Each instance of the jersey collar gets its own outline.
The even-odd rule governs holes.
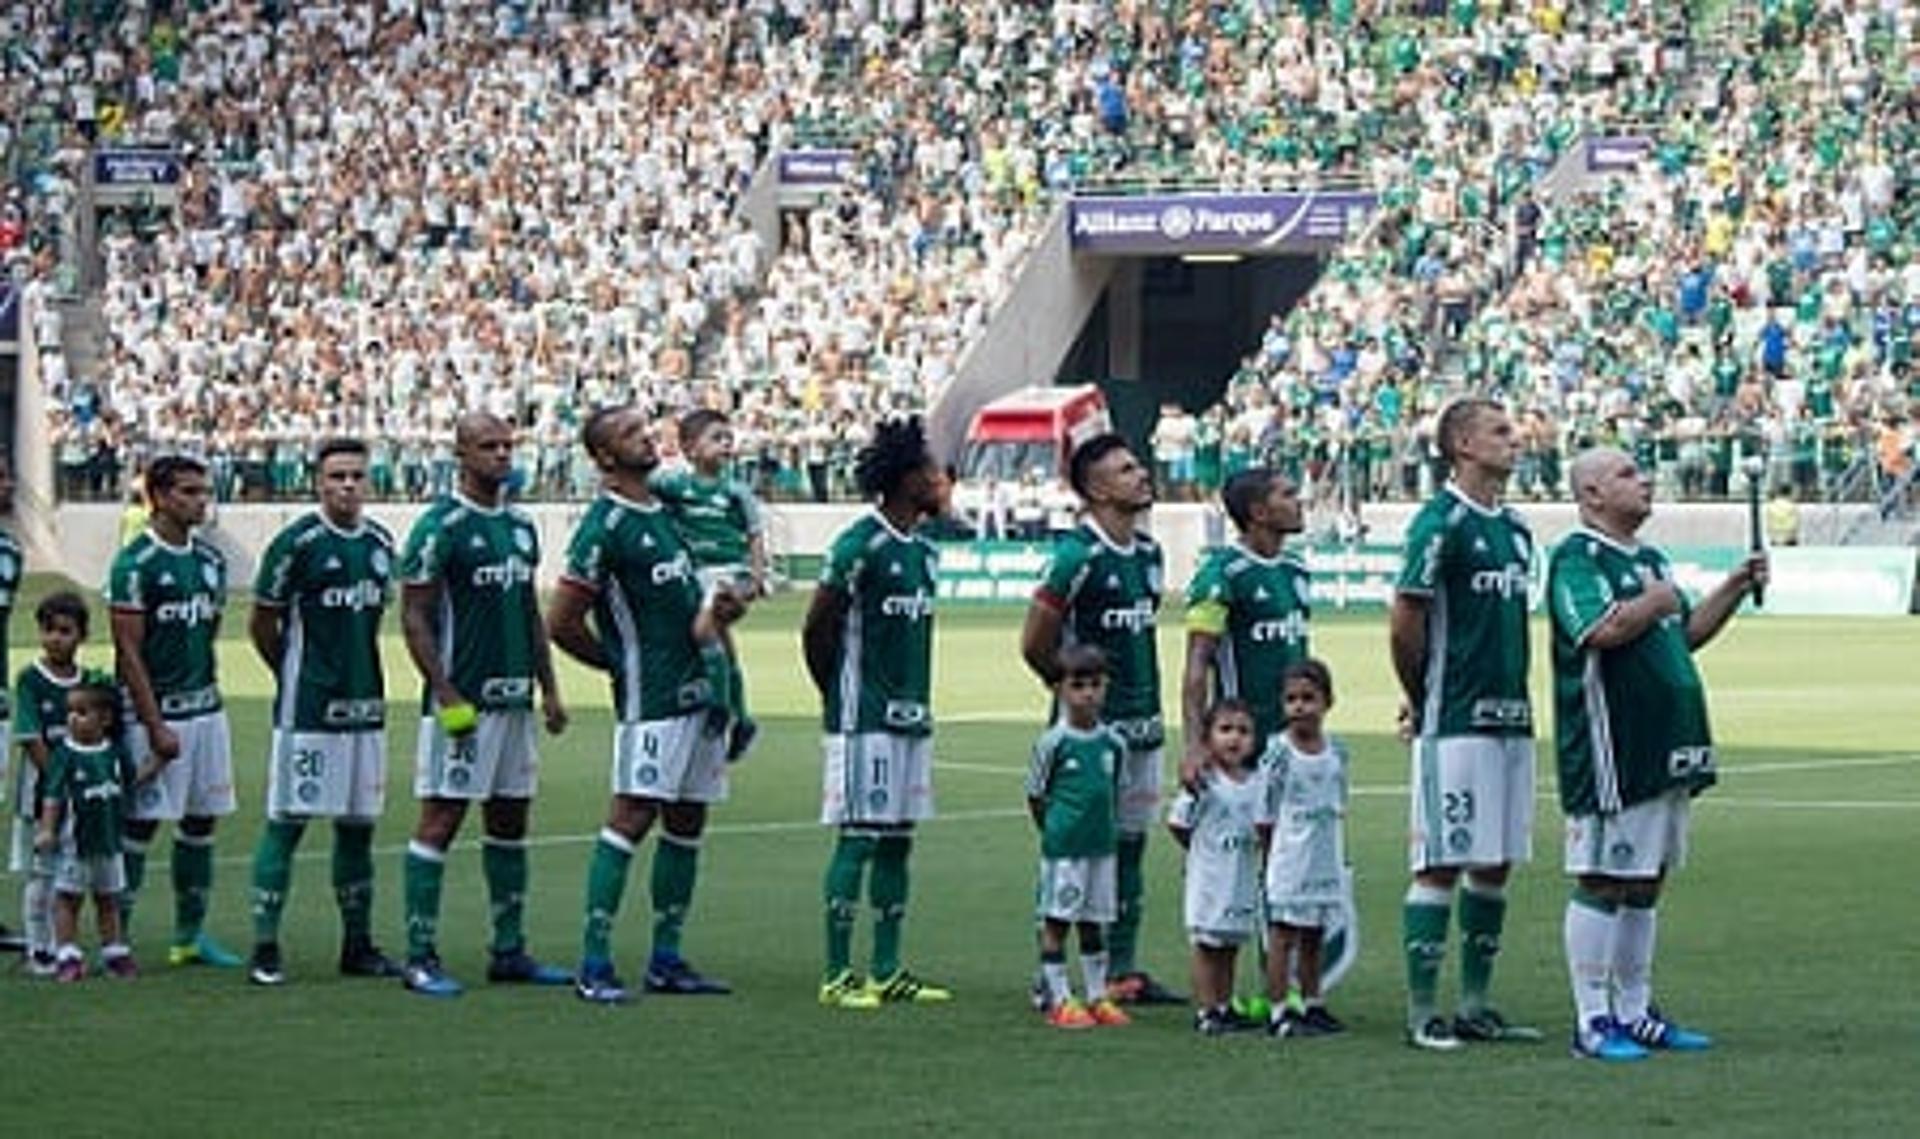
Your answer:
[[[913,540],[914,535],[898,530],[879,507],[874,507],[871,514],[879,524],[891,535],[897,539],[904,542]]]
[[[1284,546],[1272,557],[1263,556],[1254,551],[1241,540],[1236,540],[1230,544],[1231,548],[1239,554],[1261,566],[1269,568],[1283,564],[1296,564],[1300,559]]]
[[[187,542],[178,546],[170,543],[160,536],[156,530],[149,526],[145,531],[148,538],[156,545],[170,553],[179,554],[191,553],[193,548],[192,532],[190,530]]]
[[[662,505],[657,499],[649,503],[643,504],[633,500],[612,490],[603,488],[600,493],[609,500],[625,509],[641,513],[654,513],[662,509]]]
[[[357,538],[366,532],[367,528],[364,512],[359,522],[353,528],[344,528],[336,524],[329,518],[324,509],[319,509],[314,512],[321,525],[337,536],[348,538]]]
[[[459,490],[455,489],[449,492],[450,498],[465,508],[478,513],[490,516],[497,515],[503,512],[505,508],[503,504],[496,504],[492,506],[486,506],[476,502]]]
[[[63,678],[54,673],[43,658],[36,658],[33,662],[34,669],[50,683],[63,688],[70,688],[77,684],[84,674],[84,670],[76,662],[74,674],[70,677]]]
[[[1625,543],[1583,522],[1575,527],[1573,533],[1585,535],[1623,554],[1630,556],[1636,555],[1642,548],[1642,543]]]
[[[1473,511],[1485,517],[1496,517],[1504,512],[1503,506],[1498,503],[1491,507],[1484,506],[1470,496],[1451,479],[1445,482],[1443,490],[1452,495],[1461,503]]]
[[[1127,555],[1133,554],[1138,545],[1138,535],[1137,530],[1133,539],[1124,545],[1115,542],[1100,526],[1092,516],[1088,515],[1084,520],[1084,524],[1100,543],[1116,553]]]

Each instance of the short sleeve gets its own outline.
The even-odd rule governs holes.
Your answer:
[[[33,699],[27,681],[31,669],[22,671],[14,686],[12,703],[13,709],[14,740],[24,742],[40,738],[42,729],[40,708],[37,700]]]
[[[281,607],[288,605],[294,593],[294,573],[297,560],[296,553],[295,530],[287,528],[281,530],[272,540],[261,558],[255,581],[254,590],[256,602]]]
[[[597,502],[582,520],[569,541],[563,575],[568,581],[597,590],[604,585],[606,578],[606,551],[607,529],[605,525],[605,513]]]
[[[1037,799],[1045,797],[1051,780],[1055,734],[1049,730],[1037,740],[1033,748],[1025,784],[1025,791],[1028,798]]]
[[[107,600],[110,607],[121,609],[144,609],[143,585],[138,560],[124,550],[116,557],[109,570]]]
[[[1446,531],[1441,514],[1432,510],[1422,510],[1410,523],[1401,571],[1396,583],[1396,592],[1428,596],[1434,592],[1444,565],[1446,550]]]
[[[731,487],[743,530],[750,535],[764,534],[766,528],[766,522],[760,504],[750,488],[744,484],[736,482]]]
[[[1616,603],[1614,591],[1597,559],[1596,543],[1592,538],[1576,535],[1564,542],[1554,555],[1549,574],[1549,600],[1552,622],[1575,646],[1582,645],[1595,626],[1599,624]]]
[[[1090,552],[1082,542],[1064,541],[1057,544],[1044,570],[1036,595],[1037,599],[1049,600],[1061,608],[1066,608],[1074,599],[1084,578]]]
[[[1186,606],[1185,625],[1188,630],[1217,637],[1225,632],[1229,613],[1226,580],[1220,559],[1210,556],[1202,561],[1186,591]]]
[[[856,525],[843,532],[832,545],[823,564],[820,585],[847,594],[853,593],[864,562],[868,531],[865,526]]]
[[[64,748],[56,747],[48,758],[47,765],[40,788],[42,800],[62,802],[63,807],[71,777],[71,763]]]
[[[437,582],[443,574],[448,541],[445,512],[429,511],[418,520],[410,532],[401,560],[400,576],[404,582],[411,584],[431,584]]]
[[[1190,831],[1194,828],[1198,813],[1198,798],[1190,791],[1183,790],[1174,800],[1168,812],[1167,825],[1173,829]]]

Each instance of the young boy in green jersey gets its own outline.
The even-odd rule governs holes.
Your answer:
[[[36,852],[54,858],[54,924],[58,944],[55,980],[66,984],[84,979],[85,961],[76,939],[82,898],[91,893],[99,932],[103,969],[110,975],[131,979],[138,971],[122,935],[118,897],[126,886],[121,844],[124,803],[137,779],[125,751],[108,739],[118,704],[118,691],[110,684],[88,679],[76,685],[68,697],[67,736],[51,749],[45,774]]]
[[[685,468],[657,473],[650,481],[653,490],[665,505],[692,556],[701,585],[710,603],[713,592],[724,587],[748,602],[766,594],[768,565],[764,522],[759,503],[749,487],[727,476],[725,468],[734,455],[734,433],[724,413],[700,408],[681,417],[677,426],[679,444],[687,464]],[[743,675],[730,632],[723,634],[729,664],[724,712],[730,717],[728,758],[739,759],[749,749],[758,727],[747,713]]]
[[[40,812],[40,792],[51,749],[67,736],[67,696],[79,682],[88,681],[112,685],[111,677],[96,669],[82,669],[76,660],[77,650],[88,634],[89,612],[85,602],[77,593],[62,591],[45,597],[34,611],[42,648],[41,657],[21,670],[14,684],[14,736],[23,757],[17,782],[16,860],[26,871],[22,901],[28,970],[36,976],[52,976],[56,966],[53,920],[53,860],[32,850]]]
[[[1129,1017],[1107,995],[1108,958],[1103,927],[1115,919],[1117,908],[1117,771],[1127,747],[1122,739],[1100,721],[1108,683],[1106,655],[1092,645],[1070,644],[1059,650],[1056,692],[1063,716],[1037,740],[1026,787],[1029,809],[1042,838],[1037,901],[1042,925],[1040,959],[1047,1021],[1059,1029],[1128,1025]],[[1066,969],[1065,944],[1070,927],[1077,930],[1087,1002],[1074,1000]]]

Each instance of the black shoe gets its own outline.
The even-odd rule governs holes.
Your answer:
[[[1233,1034],[1238,1030],[1230,1018],[1230,1010],[1223,1007],[1199,1009],[1195,1014],[1194,1029],[1200,1035],[1214,1037]]]
[[[1120,976],[1109,983],[1108,997],[1123,1005],[1183,1005],[1187,1003],[1185,997],[1166,988],[1144,971],[1137,971]]]
[[[1295,1009],[1289,1006],[1284,1008],[1279,1014],[1271,1019],[1267,1026],[1268,1034],[1276,1038],[1292,1038],[1305,1035],[1304,1020],[1301,1014]]]
[[[0,952],[23,952],[28,948],[26,938],[3,924],[0,924]]]
[[[387,957],[369,940],[343,943],[339,959],[339,972],[345,976],[377,978],[388,978],[400,976],[402,971],[398,963]]]
[[[495,983],[517,983],[538,986],[571,986],[574,980],[571,973],[561,968],[539,962],[523,948],[492,953],[487,973],[488,981]]]
[[[702,975],[682,958],[674,957],[656,957],[650,961],[644,980],[645,990],[650,993],[670,995],[726,995],[732,992],[731,987],[723,981]]]
[[[286,979],[278,944],[274,942],[258,942],[254,947],[248,964],[247,979],[252,984],[265,987],[276,987],[285,983]]]
[[[1502,1015],[1493,1009],[1487,1008],[1470,1015],[1464,1014],[1455,1017],[1452,1027],[1454,1037],[1462,1042],[1477,1043],[1534,1043],[1543,1040],[1543,1034],[1538,1028],[1508,1023]]]
[[[1321,1005],[1315,1005],[1307,1008],[1301,1019],[1315,1030],[1316,1035],[1335,1035],[1346,1031],[1346,1025]]]

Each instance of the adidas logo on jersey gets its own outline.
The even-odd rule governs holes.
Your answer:
[[[1254,596],[1254,600],[1258,602],[1263,602],[1269,600],[1271,595],[1263,586],[1257,587]]]
[[[342,564],[340,560],[337,556],[329,556],[324,564],[324,569],[330,571],[335,571],[342,568]]]
[[[469,547],[473,549],[486,549],[486,542],[480,535],[476,534],[469,539]]]
[[[1109,574],[1105,583],[1106,588],[1112,590],[1118,590],[1120,587],[1120,582],[1117,574]]]

